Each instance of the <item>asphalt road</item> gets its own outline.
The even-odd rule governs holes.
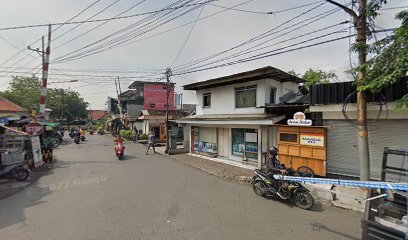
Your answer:
[[[288,203],[257,197],[249,186],[228,182],[159,154],[145,155],[145,147],[139,144],[127,143],[125,160],[119,162],[114,156],[112,138],[108,136],[88,136],[87,141],[79,145],[71,144],[60,146],[56,151],[57,162],[51,171],[29,187],[10,197],[0,200],[0,239],[29,240],[70,239],[98,240],[107,239],[294,239],[360,239],[360,213],[325,206],[316,208],[312,211],[301,210]]]

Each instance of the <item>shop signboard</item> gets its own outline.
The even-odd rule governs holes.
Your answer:
[[[292,119],[288,119],[287,123],[289,124],[287,125],[298,126],[311,126],[312,124],[312,120],[306,118],[305,114],[302,112],[298,112],[294,114],[294,118]]]
[[[300,144],[305,145],[313,146],[324,147],[324,135],[322,134],[315,134],[307,133],[304,133],[300,134]]]
[[[257,137],[257,133],[246,132],[245,139],[246,142],[255,142],[255,144],[258,140]]]
[[[43,132],[43,128],[44,128],[42,124],[38,123],[32,123],[28,124],[25,128],[25,132],[31,135],[39,135]]]
[[[43,163],[41,148],[40,137],[36,136],[38,137],[33,137],[31,138],[32,148],[33,154],[34,166],[37,167],[41,166],[44,162]]]

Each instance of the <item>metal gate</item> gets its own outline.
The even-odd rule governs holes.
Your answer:
[[[357,129],[352,126],[345,120],[325,120],[324,125],[329,127],[327,133],[327,172],[336,174],[354,176],[359,176],[359,162],[357,136]],[[369,132],[371,175],[372,178],[380,179],[381,174],[381,168],[382,154],[384,147],[388,147],[396,149],[401,148],[408,148],[408,120],[379,120],[374,124],[369,125]]]

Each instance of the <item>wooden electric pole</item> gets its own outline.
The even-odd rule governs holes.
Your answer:
[[[358,57],[358,64],[359,70],[356,81],[357,81],[357,88],[359,88],[363,79],[365,78],[365,71],[362,67],[366,62],[367,52],[365,46],[367,42],[367,23],[366,8],[367,0],[358,0],[359,4],[358,13],[351,9],[346,6],[332,0],[325,0],[328,2],[337,6],[341,8],[353,18],[355,27],[357,32],[356,41],[358,45],[357,49]],[[367,101],[366,97],[362,91],[357,90],[357,115],[358,137],[359,158],[360,164],[360,180],[370,180],[370,167],[369,144],[368,138],[367,117]]]

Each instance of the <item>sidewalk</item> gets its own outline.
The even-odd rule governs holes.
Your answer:
[[[194,167],[209,173],[216,176],[223,178],[226,180],[239,183],[250,184],[251,180],[254,175],[253,170],[231,165],[225,164],[227,163],[218,162],[186,154],[178,154],[174,155],[166,155],[175,160],[182,162],[187,165]],[[157,153],[165,155],[165,147],[156,147]]]
[[[170,158],[181,162],[188,165],[222,178],[228,181],[249,185],[251,182],[254,175],[253,168],[255,167],[237,164],[232,165],[228,161],[223,162],[213,158],[205,157],[200,157],[190,154],[178,154],[174,155],[166,155]],[[314,184],[302,184],[310,190],[316,202],[355,211],[364,212],[365,204],[364,200],[367,195],[367,190],[359,188],[336,186],[332,185]],[[165,155],[165,147],[156,147],[157,153]]]

